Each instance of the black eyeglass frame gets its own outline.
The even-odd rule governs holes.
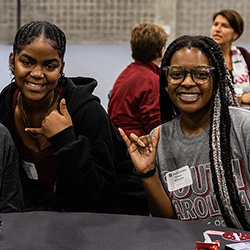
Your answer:
[[[197,85],[201,85],[205,84],[209,82],[211,78],[211,71],[215,70],[215,67],[211,66],[206,66],[200,65],[202,66],[196,66],[192,68],[189,70],[183,67],[179,66],[168,66],[163,68],[166,74],[166,78],[168,79],[168,74],[170,69],[176,68],[183,69],[184,73],[184,75],[182,81],[177,83],[171,83],[169,80],[168,82],[169,84],[174,85],[179,85],[185,80],[188,73],[190,73],[192,79]],[[193,75],[193,70],[197,69],[198,68],[206,68],[204,69],[208,70],[209,76],[208,80],[206,82],[200,83],[195,81]]]

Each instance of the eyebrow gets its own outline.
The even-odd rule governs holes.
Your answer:
[[[51,59],[45,61],[49,63],[54,62],[58,62],[59,64],[59,60],[55,58]],[[36,61],[35,59],[30,56],[26,54],[22,54],[21,56],[25,57],[31,60]]]

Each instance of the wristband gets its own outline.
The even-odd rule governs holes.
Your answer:
[[[133,170],[134,174],[140,178],[146,178],[151,177],[155,174],[156,170],[155,166],[153,169],[148,171],[149,172],[144,173],[140,173],[136,172],[135,167]]]

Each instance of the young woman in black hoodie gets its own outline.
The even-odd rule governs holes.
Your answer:
[[[98,83],[93,78],[78,78],[70,79],[65,77],[63,71],[65,62],[64,57],[66,46],[66,38],[62,30],[55,25],[45,21],[34,21],[24,25],[17,33],[14,41],[13,50],[9,57],[10,68],[14,76],[13,82],[2,91],[0,102],[0,120],[11,132],[21,157],[21,177],[25,201],[25,210],[87,211],[92,212],[121,212],[127,213],[127,209],[119,208],[115,205],[113,190],[117,187],[116,169],[120,162],[130,163],[129,158],[126,158],[126,148],[116,129],[112,125],[98,98],[91,94]],[[73,84],[73,79],[77,84]]]

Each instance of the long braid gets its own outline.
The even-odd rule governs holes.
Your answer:
[[[210,157],[212,177],[216,197],[222,213],[228,226],[239,228],[250,229],[249,225],[245,218],[237,190],[234,182],[232,170],[231,159],[230,131],[231,127],[231,120],[228,105],[238,106],[233,85],[228,71],[225,64],[224,58],[219,45],[210,38],[202,36],[193,37],[187,36],[182,36],[169,45],[163,59],[161,67],[160,84],[160,98],[161,118],[164,123],[172,118],[166,113],[174,107],[175,107],[175,114],[179,113],[178,109],[174,106],[167,92],[163,92],[167,86],[167,80],[163,68],[169,65],[172,57],[174,53],[182,48],[186,47],[190,48],[195,47],[199,49],[205,53],[215,68],[214,77],[214,90],[213,105],[211,114],[210,131],[210,137],[209,141],[210,145]],[[167,98],[164,102],[162,98]],[[172,112],[172,117],[174,116]]]
[[[249,230],[249,225],[245,219],[240,200],[238,192],[236,188],[235,183],[233,177],[231,161],[231,149],[230,138],[231,120],[228,107],[229,105],[238,106],[237,100],[235,96],[234,87],[225,64],[223,56],[220,50],[219,51],[220,57],[218,54],[217,58],[219,64],[224,66],[221,70],[220,78],[218,82],[222,82],[218,86],[218,93],[220,93],[219,97],[221,101],[220,124],[220,147],[222,163],[223,165],[221,166],[222,172],[221,178],[223,185],[224,194],[226,200],[231,200],[231,206],[228,203],[224,203],[229,205],[227,209],[229,211],[229,216],[234,225],[239,228],[243,227],[245,229]],[[232,207],[237,219],[233,217],[233,213],[230,213],[231,207]],[[227,77],[224,77],[226,73]]]
[[[234,203],[231,203],[228,186],[233,180],[231,161],[230,133],[231,121],[228,106],[230,101],[228,97],[229,91],[227,91],[227,80],[229,79],[224,77],[226,73],[226,68],[224,64],[224,59],[222,54],[220,53],[221,51],[217,49],[212,46],[214,42],[209,39],[205,43],[209,45],[205,47],[207,52],[211,55],[210,57],[217,71],[218,78],[215,82],[220,84],[216,84],[214,88],[214,104],[211,115],[211,123],[210,138],[211,152],[210,156],[211,164],[211,169],[213,177],[213,181],[215,189],[215,193],[226,222],[228,226],[234,226],[238,228],[242,228],[235,214],[233,207]],[[225,175],[229,172],[229,180]],[[211,52],[209,48],[214,48]],[[225,67],[220,67],[221,64]]]

